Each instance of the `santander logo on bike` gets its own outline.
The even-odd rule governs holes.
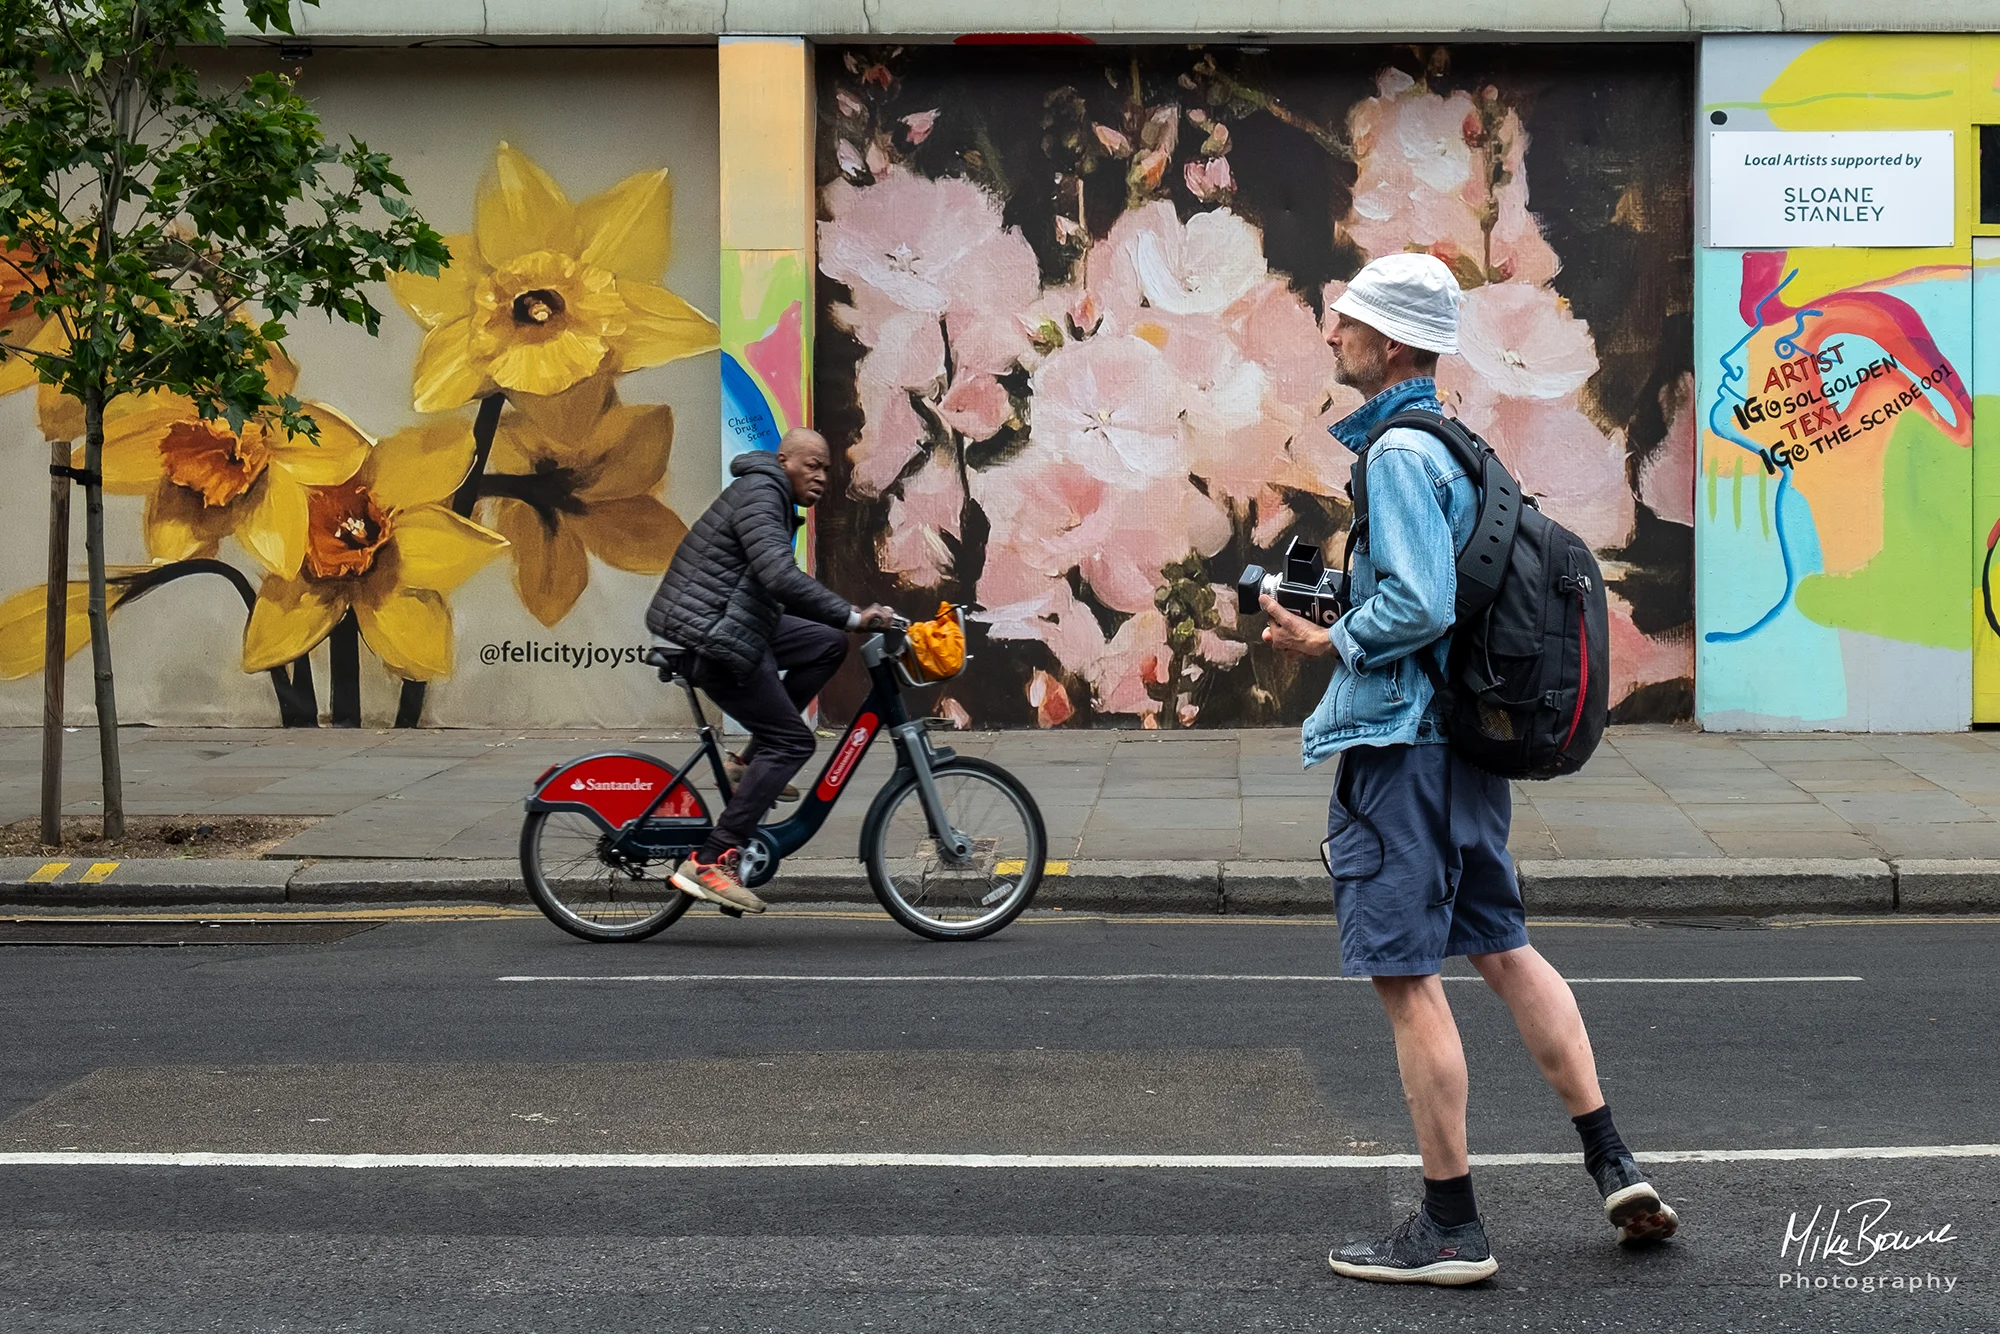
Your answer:
[[[662,818],[699,818],[705,813],[699,800],[685,784],[672,784],[673,773],[649,757],[622,752],[587,757],[549,775],[540,791],[540,801],[586,807],[596,812],[613,828],[621,828],[633,820],[649,814]]]
[[[864,713],[856,721],[839,751],[830,762],[826,771],[814,794],[817,800],[831,800],[844,783],[871,739],[879,720],[873,713]]]

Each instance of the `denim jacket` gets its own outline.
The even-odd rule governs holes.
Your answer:
[[[1445,648],[1442,642],[1454,619],[1457,550],[1469,537],[1477,517],[1478,491],[1446,447],[1427,432],[1400,427],[1383,434],[1367,460],[1368,522],[1355,549],[1350,573],[1353,608],[1329,629],[1340,660],[1324,698],[1303,727],[1302,750],[1308,768],[1351,746],[1442,743],[1446,738],[1432,701],[1433,691],[1415,655],[1420,650],[1431,652],[1442,667]],[[1368,448],[1369,431],[1392,414],[1409,409],[1441,410],[1433,380],[1422,376],[1393,385],[1329,428],[1331,434],[1358,454]]]

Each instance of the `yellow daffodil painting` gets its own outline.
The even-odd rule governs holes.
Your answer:
[[[33,289],[30,274],[34,258],[25,248],[0,248],[0,343],[42,351],[54,350],[60,347],[61,328],[25,305],[16,310],[14,302],[23,294]],[[0,357],[0,395],[10,394],[35,383],[38,377],[32,363],[20,356]]]
[[[472,196],[455,200],[468,231],[449,238],[451,262],[434,277],[397,273],[389,288],[422,331],[413,364],[341,360],[345,348],[299,322],[287,338],[300,362],[275,345],[265,368],[270,393],[300,399],[318,438],[289,434],[273,418],[205,419],[191,398],[160,391],[107,402],[101,468],[110,551],[151,564],[114,566],[108,598],[114,608],[145,598],[193,610],[194,634],[242,633],[226,670],[271,675],[279,719],[286,726],[361,725],[364,673],[398,682],[394,722],[407,727],[476,699],[475,723],[534,707],[481,673],[435,706],[427,692],[461,665],[459,637],[499,644],[574,620],[558,633],[598,661],[609,636],[639,635],[648,579],[665,571],[688,529],[668,500],[677,415],[668,403],[624,401],[619,377],[717,349],[717,323],[664,285],[671,253],[673,192],[665,168],[605,173],[618,183],[577,203],[525,152],[501,142]],[[44,668],[48,588],[40,581],[0,598],[0,681],[30,677]],[[625,673],[527,686],[566,723],[575,698],[592,722],[622,716]],[[19,347],[56,337],[41,319],[10,306],[23,287],[26,257],[0,251],[0,340]],[[81,404],[40,386],[30,427],[83,468]],[[72,656],[89,642],[84,585],[70,583],[65,650]],[[35,384],[20,358],[0,359],[0,397]],[[183,654],[174,673],[160,672],[161,698],[175,701],[191,667]],[[124,611],[120,622],[158,634],[158,613]],[[214,718],[197,684],[191,713]],[[44,450],[32,453],[38,493]],[[221,587],[233,585],[244,619]],[[448,217],[452,201],[425,202]]]
[[[45,585],[34,585],[0,600],[0,680],[17,680],[43,669],[48,591]],[[65,656],[74,656],[91,641],[87,612],[88,584],[74,580],[67,585],[65,640]],[[107,609],[114,609],[127,595],[127,588],[114,582],[107,589]],[[135,569],[112,567],[107,574],[121,578],[137,573]]]
[[[107,492],[146,496],[142,525],[148,555],[161,562],[215,556],[223,537],[234,535],[268,570],[288,577],[298,574],[308,536],[308,488],[334,486],[351,479],[367,458],[370,445],[360,429],[324,403],[305,405],[319,427],[319,440],[293,435],[272,423],[252,419],[234,432],[224,419],[202,419],[193,401],[175,394],[155,393],[113,400],[106,412],[103,470]],[[290,394],[299,374],[288,358],[274,354],[267,366],[272,393]],[[60,406],[74,400],[57,400],[58,407],[44,406],[44,430],[65,431],[74,415]],[[74,466],[84,464],[79,445]]]
[[[329,635],[347,611],[354,612],[362,639],[392,673],[407,680],[426,681],[450,674],[453,663],[452,619],[443,597],[479,570],[506,546],[504,538],[454,513],[446,504],[472,463],[473,443],[456,423],[407,429],[378,443],[356,475],[337,485],[312,488],[307,499],[302,562],[294,578],[275,571],[265,577],[244,636],[243,671],[263,671],[297,659]]]
[[[509,541],[515,564],[514,586],[525,607],[544,625],[553,626],[568,614],[588,584],[591,553],[614,568],[642,574],[662,574],[687,531],[686,523],[655,495],[666,480],[675,421],[667,405],[620,405],[607,378],[595,378],[550,399],[518,395],[516,410],[499,422],[482,488],[489,523]]]
[[[447,238],[454,260],[435,279],[402,272],[390,280],[395,299],[427,330],[414,369],[413,403],[418,412],[448,411],[498,390],[541,395],[557,394],[602,371],[622,373],[713,350],[719,345],[717,325],[660,283],[670,256],[672,195],[666,169],[638,173],[575,206],[551,177],[529,157],[503,141],[477,193],[473,233]]]

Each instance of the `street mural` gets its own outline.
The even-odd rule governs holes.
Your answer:
[[[1700,611],[1699,712],[1705,726],[1929,731],[1964,727],[1970,720],[1973,633],[1992,634],[1974,611],[1973,340],[1969,253],[1970,196],[1961,173],[1958,247],[1937,250],[1833,249],[1700,252],[1697,269],[1702,314],[1697,353],[1702,411],[1697,513]],[[1704,123],[1734,130],[1956,129],[1962,164],[1968,151],[1967,39],[1727,39],[1714,52],[1704,85]]]
[[[1246,725],[1296,720],[1319,698],[1327,667],[1277,658],[1235,617],[1233,582],[1247,561],[1271,566],[1294,535],[1339,545],[1350,456],[1324,429],[1361,402],[1334,378],[1324,313],[1348,276],[1376,254],[1425,249],[1450,263],[1465,290],[1461,356],[1444,358],[1438,376],[1447,407],[1488,438],[1543,508],[1591,542],[1611,579],[1613,716],[1630,721],[1683,718],[1692,706],[1692,543],[1695,422],[1688,203],[1691,67],[1662,48],[1042,49],[1001,54],[931,47],[821,51],[816,419],[836,446],[836,478],[818,518],[821,574],[852,597],[925,605],[941,596],[970,604],[977,666],[937,706],[961,725]]]
[[[104,471],[113,541],[144,556],[113,571],[113,641],[125,643],[127,678],[144,684],[151,631],[135,641],[119,631],[145,605],[184,600],[213,614],[218,575],[241,596],[240,646],[208,654],[209,672],[270,675],[265,706],[219,722],[361,721],[364,676],[374,685],[370,720],[408,725],[439,718],[428,691],[471,663],[492,684],[501,673],[534,674],[556,688],[539,721],[617,722],[575,682],[596,672],[598,695],[660,693],[638,660],[644,592],[668,564],[687,528],[669,496],[677,423],[672,405],[629,396],[632,375],[715,349],[717,325],[666,284],[675,209],[670,170],[655,162],[588,193],[565,186],[562,163],[488,138],[473,187],[455,202],[419,188],[418,200],[448,237],[453,262],[435,279],[402,274],[390,284],[387,324],[404,319],[415,351],[398,365],[384,356],[409,337],[339,349],[374,362],[381,389],[349,396],[304,389],[330,349],[309,334],[272,362],[274,390],[299,393],[319,428],[316,441],[262,424],[203,420],[191,401],[167,393],[117,400],[107,414]],[[0,677],[12,680],[41,672],[44,597],[32,563],[11,566],[15,592],[0,604]],[[48,440],[81,440],[81,408],[39,387],[36,420]],[[442,710],[445,721],[494,722],[515,715],[518,696],[491,690]],[[578,633],[573,615],[584,602],[619,628],[610,634]],[[184,675],[177,685],[191,712],[200,712],[210,684]],[[469,633],[459,595],[476,578],[482,582]],[[714,433],[697,420],[696,451],[712,458]],[[66,647],[75,656],[89,633],[76,615]],[[591,598],[592,583],[610,579],[616,595]],[[46,458],[46,450],[21,448],[19,459]],[[541,682],[517,695],[548,696]]]

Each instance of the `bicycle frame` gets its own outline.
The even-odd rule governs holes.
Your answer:
[[[922,720],[912,720],[906,712],[884,633],[863,642],[862,655],[872,689],[823,766],[811,791],[803,795],[798,810],[786,820],[758,826],[755,845],[743,848],[745,884],[766,881],[780,859],[800,849],[818,832],[875,739],[887,729],[898,747],[898,764],[913,769],[932,833],[948,858],[971,855],[972,842],[948,823],[932,776],[935,764],[954,755],[948,748],[932,747]],[[691,682],[681,676],[702,739],[692,754],[659,785],[659,792],[634,816],[616,819],[630,809],[608,810],[606,802],[546,795],[553,786],[549,780],[593,759],[625,758],[665,769],[652,757],[626,752],[607,752],[552,769],[539,780],[528,809],[581,809],[613,836],[603,854],[637,864],[684,858],[702,843],[712,825],[697,793],[683,781],[705,755],[725,803],[733,793],[723,764],[721,744],[702,710]],[[691,799],[699,814],[684,811]]]

